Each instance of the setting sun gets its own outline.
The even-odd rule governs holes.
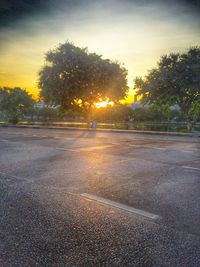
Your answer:
[[[112,101],[108,101],[110,100],[106,97],[105,101],[104,102],[102,98],[99,98],[99,102],[95,102],[94,105],[96,108],[104,108],[108,106],[114,106],[114,102]]]

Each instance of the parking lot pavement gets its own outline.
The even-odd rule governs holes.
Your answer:
[[[1,203],[0,212],[0,266],[200,266],[200,149],[199,138],[174,137],[133,134],[126,134],[78,131],[0,128],[0,199]]]

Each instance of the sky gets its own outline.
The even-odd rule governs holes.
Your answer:
[[[94,52],[112,60],[117,60],[128,69],[128,85],[133,88],[133,81],[136,76],[144,76],[151,69],[155,67],[161,55],[173,52],[185,52],[190,46],[200,46],[200,0],[163,0],[158,1],[138,0],[33,0],[0,0],[0,86],[21,87],[25,89],[34,95],[38,95],[38,72],[44,64],[44,57],[45,53],[68,40],[81,47],[88,47],[90,52]],[[130,96],[134,96],[131,88]]]

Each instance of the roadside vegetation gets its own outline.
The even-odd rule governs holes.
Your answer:
[[[3,87],[5,88],[0,88],[0,111],[1,119],[7,120],[9,122],[15,124],[19,122],[19,120],[29,114],[32,114],[34,106],[34,101],[31,95],[29,94],[24,90],[20,88],[13,88]]]
[[[45,64],[39,72],[40,101],[35,101],[31,95],[21,88],[10,88],[6,87],[0,88],[0,121],[7,122],[15,124],[20,122],[63,125],[71,126],[86,127],[90,121],[94,120],[98,122],[98,127],[126,129],[147,130],[191,132],[193,130],[200,131],[200,47],[191,48],[186,52],[181,54],[179,53],[162,56],[157,65],[157,67],[149,71],[145,77],[136,77],[134,82],[135,86],[135,91],[141,104],[138,108],[131,105],[120,104],[120,100],[125,98],[128,92],[127,79],[127,70],[119,63],[104,59],[99,55],[89,52],[87,48],[81,48],[74,46],[71,42],[67,42],[46,53],[45,60]],[[109,100],[111,105],[105,105],[105,100]]]
[[[193,127],[199,118],[200,114],[200,48],[190,48],[186,53],[174,53],[167,55],[162,56],[158,63],[156,68],[152,69],[144,78],[138,77],[135,80],[135,89],[137,93],[141,98],[143,103],[148,104],[157,105],[161,107],[165,106],[169,106],[178,105],[180,108],[184,116],[184,120],[186,121],[188,131],[191,131]]]

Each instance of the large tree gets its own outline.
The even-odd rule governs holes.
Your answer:
[[[86,111],[90,109],[94,102],[101,98],[108,97],[111,101],[116,101],[123,98],[126,94],[128,89],[126,76],[128,71],[117,62],[113,62],[107,59],[102,59],[102,57],[94,53],[90,53],[87,48],[80,48],[67,41],[66,43],[60,45],[55,49],[47,52],[45,59],[46,63],[45,64],[39,73],[39,84],[41,96],[47,104],[59,105],[64,109],[72,109],[79,108]]]
[[[199,117],[200,111],[200,48],[198,47],[189,49],[186,53],[174,53],[167,55],[162,56],[158,64],[157,68],[152,69],[145,78],[137,77],[135,80],[135,88],[137,91],[137,95],[141,96],[143,103],[172,106],[177,104],[180,108],[184,114],[187,125],[188,130],[191,130],[195,120]]]
[[[17,123],[21,116],[25,114],[30,111],[33,107],[34,101],[31,95],[29,94],[24,90],[20,88],[13,88],[3,87],[5,88],[0,88],[0,111],[1,111],[7,115],[9,121],[13,123]]]

